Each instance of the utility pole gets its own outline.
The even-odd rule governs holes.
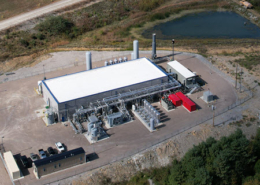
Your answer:
[[[172,39],[173,50],[172,61],[174,61],[174,45],[175,41],[176,40]]]
[[[213,128],[215,126],[214,123],[215,116],[215,112],[216,106],[212,105],[213,115]]]
[[[44,65],[45,66],[43,63],[43,68],[44,76],[44,80],[46,80],[45,73]]]
[[[3,140],[4,136],[2,136],[2,148],[1,146],[2,153],[4,153],[4,149]]]
[[[243,72],[241,67],[240,78],[240,92],[241,94],[242,81],[242,74]]]
[[[236,64],[236,80],[235,87],[237,90],[237,72],[238,64]]]

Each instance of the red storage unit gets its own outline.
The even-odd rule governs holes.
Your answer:
[[[181,92],[177,92],[175,95],[179,97],[182,101],[183,102],[183,106],[191,112],[196,110],[196,104],[193,102]]]
[[[171,100],[172,102],[176,107],[181,105],[182,103],[181,99],[179,97],[174,94],[170,94],[168,98],[169,98],[170,102]]]

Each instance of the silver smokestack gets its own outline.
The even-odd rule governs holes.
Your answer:
[[[133,50],[134,55],[134,59],[138,59],[139,57],[139,44],[138,40],[134,40],[133,43],[134,52]]]
[[[86,52],[86,70],[91,70],[92,69],[92,65],[91,52]]]
[[[156,51],[156,34],[154,33],[152,37],[153,41],[152,42],[152,59],[153,59],[157,58]]]

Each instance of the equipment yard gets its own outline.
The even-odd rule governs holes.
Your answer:
[[[64,144],[66,151],[81,147],[85,150],[86,154],[96,153],[98,157],[94,160],[88,163],[68,169],[36,179],[32,168],[22,169],[24,178],[17,181],[21,184],[43,184],[56,181],[68,177],[96,168],[134,154],[156,143],[163,138],[167,138],[170,134],[174,134],[185,128],[194,126],[201,122],[205,117],[212,117],[213,112],[211,107],[202,100],[203,92],[209,90],[218,98],[214,103],[219,112],[237,101],[237,96],[234,87],[227,81],[194,56],[178,53],[173,57],[183,65],[201,77],[207,83],[203,87],[202,91],[196,92],[188,96],[197,105],[197,110],[191,113],[181,106],[172,111],[168,111],[163,108],[159,102],[151,103],[154,107],[161,115],[161,119],[162,125],[156,128],[156,132],[150,132],[141,122],[138,118],[134,117],[132,122],[114,127],[106,131],[109,136],[107,140],[102,140],[91,145],[83,134],[76,134],[68,122],[64,123],[58,123],[47,127],[41,118],[37,117],[35,111],[45,107],[46,105],[41,95],[37,95],[34,89],[37,85],[37,81],[43,80],[43,74],[0,84],[1,102],[0,108],[1,130],[0,134],[5,137],[2,140],[5,151],[12,151],[13,155],[30,156],[30,153],[37,153],[38,149],[42,148],[46,151],[49,146],[55,148],[55,143],[59,141]],[[47,79],[85,70],[86,65],[81,65],[61,70],[47,73],[45,74]],[[5,170],[1,167],[0,176],[3,182],[10,182]],[[104,61],[92,63],[98,67],[104,65]],[[166,69],[167,62],[162,62],[158,64]],[[143,53],[140,57],[146,57]]]

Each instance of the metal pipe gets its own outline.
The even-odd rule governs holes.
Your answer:
[[[173,48],[172,61],[174,61],[174,45],[175,41],[176,40],[172,39]]]
[[[91,52],[86,52],[86,70],[91,70],[92,69],[92,65]]]
[[[138,59],[139,57],[139,44],[138,40],[134,40],[133,43],[134,52],[133,50],[134,55],[134,59]]]
[[[157,57],[156,52],[156,34],[154,33],[152,37],[153,41],[152,42],[152,59],[155,59]]]

